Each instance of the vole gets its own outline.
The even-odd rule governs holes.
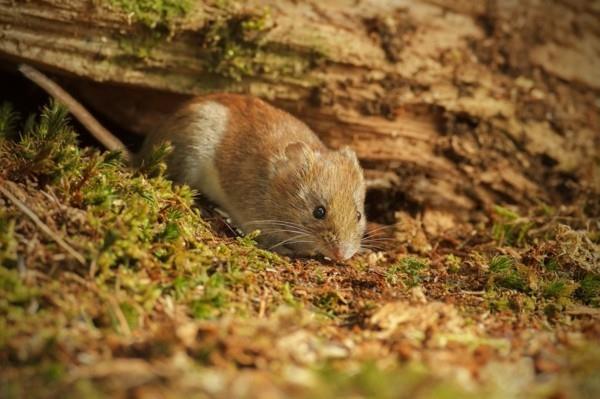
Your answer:
[[[340,261],[351,258],[360,248],[366,225],[364,213],[365,185],[363,174],[355,153],[348,146],[336,151],[328,149],[308,126],[283,110],[278,109],[255,97],[236,94],[214,94],[193,98],[164,120],[158,128],[147,136],[140,152],[134,155],[117,139],[105,130],[100,132],[87,126],[85,120],[93,117],[76,113],[70,102],[78,103],[67,93],[39,72],[28,66],[21,66],[20,70],[67,107],[109,149],[122,151],[134,164],[142,162],[158,144],[170,141],[174,149],[167,158],[167,175],[176,182],[189,185],[203,194],[229,214],[234,224],[246,233],[256,230],[262,231],[257,240],[263,247],[288,255],[312,256],[319,254]]]

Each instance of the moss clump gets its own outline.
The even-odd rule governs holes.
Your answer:
[[[385,399],[400,398],[417,398],[421,399],[440,398],[474,398],[478,396],[468,392],[462,388],[427,374],[422,367],[412,364],[399,368],[384,369],[372,362],[366,362],[354,368],[352,372],[338,369],[333,365],[328,364],[317,370],[318,383],[316,389],[311,393],[311,397],[320,399],[338,397],[379,398]]]
[[[226,6],[222,15],[206,23],[201,32],[202,46],[206,52],[206,57],[209,71],[229,79],[240,81],[245,77],[254,78],[258,76],[273,79],[279,79],[283,77],[300,80],[308,69],[312,67],[320,56],[316,49],[313,54],[302,55],[280,48],[269,48],[266,39],[268,33],[274,25],[269,8],[265,8],[261,10],[243,11],[234,10]],[[305,78],[302,83],[307,83]]]
[[[553,280],[546,283],[542,289],[542,293],[545,298],[547,298],[559,300],[563,298],[569,298],[573,293],[577,287],[577,285],[572,283],[565,279],[557,278]]]
[[[399,275],[404,277],[409,286],[416,286],[421,283],[426,275],[428,267],[428,262],[427,260],[411,256],[408,256],[403,258],[398,262],[389,267],[386,274],[386,278],[390,284],[396,284]]]
[[[453,254],[447,254],[445,260],[445,265],[450,273],[455,273],[459,271],[460,271],[462,260],[461,258]]]
[[[513,269],[515,263],[514,259],[508,256],[503,255],[499,255],[494,257],[490,262],[489,266],[491,273],[503,274],[508,272]]]
[[[194,4],[193,0],[143,0],[139,1],[127,0],[107,0],[111,5],[115,6],[124,11],[127,15],[128,19],[141,25],[142,29],[133,34],[122,35],[118,37],[119,46],[126,54],[123,61],[130,62],[130,58],[137,60],[143,60],[150,57],[154,48],[166,39],[173,35],[176,23],[189,13],[192,9]]]
[[[163,159],[170,149],[161,146],[139,172],[134,172],[125,167],[118,153],[79,147],[63,108],[53,102],[43,110],[39,118],[29,117],[16,135],[15,115],[6,108],[1,109],[0,125],[7,134],[0,135],[0,183],[24,204],[52,231],[52,235],[45,234],[8,199],[0,195],[0,299],[0,320],[11,320],[12,326],[2,326],[4,342],[12,336],[28,335],[37,329],[48,331],[49,336],[55,336],[71,318],[86,320],[96,329],[107,328],[123,334],[144,326],[158,302],[175,301],[185,313],[198,319],[234,312],[246,313],[254,311],[252,303],[238,300],[258,288],[248,282],[256,280],[256,271],[284,263],[279,257],[256,248],[250,238],[229,241],[215,237],[193,204],[194,193],[186,186],[175,186],[163,176],[164,167]],[[66,297],[47,306],[67,318],[46,318],[41,310],[46,308],[34,298],[54,296],[57,288],[51,283],[67,277],[74,280],[61,285],[61,296]],[[86,260],[82,265],[58,244],[55,237],[61,237]],[[278,303],[281,286],[276,283],[260,289],[273,289],[272,304]],[[18,317],[26,311],[30,313],[26,319]],[[47,280],[38,276],[53,275]],[[34,270],[36,278],[28,277]]]
[[[593,306],[600,307],[600,275],[588,274],[581,280],[579,289],[577,291],[577,295],[584,303],[589,304]]]
[[[499,245],[521,246],[526,241],[528,231],[534,226],[533,222],[529,219],[521,216],[515,212],[507,208],[499,206],[494,207],[494,213],[495,221],[492,230],[492,236],[497,240]]]
[[[585,237],[566,231],[540,244],[525,241],[523,247],[499,249],[504,254],[486,261],[489,245],[452,249],[463,258],[434,250],[429,260],[406,255],[391,265],[384,260],[360,257],[344,266],[297,259],[290,263],[255,247],[253,237],[227,238],[215,234],[200,216],[189,188],[175,186],[163,177],[168,146],[160,147],[140,170],[133,171],[124,166],[118,153],[79,147],[62,108],[52,103],[37,117],[29,117],[22,125],[10,107],[0,107],[0,320],[0,352],[2,391],[5,397],[79,397],[136,396],[158,392],[173,397],[215,396],[231,397],[231,388],[241,381],[260,381],[244,392],[277,392],[286,397],[466,397],[448,378],[434,375],[426,364],[413,368],[422,359],[467,372],[473,364],[491,363],[532,356],[527,347],[506,344],[507,353],[480,351],[456,336],[476,337],[477,342],[489,342],[506,328],[517,340],[536,339],[530,329],[543,324],[544,332],[535,347],[545,347],[553,323],[527,323],[542,312],[559,321],[570,300],[595,304],[600,281],[583,263],[594,247],[578,245],[577,258],[562,249],[560,237]],[[488,277],[491,286],[485,294],[493,309],[520,312],[518,316],[481,314],[481,302],[472,300]],[[408,293],[407,285],[426,284],[426,303],[397,301]],[[575,318],[561,325],[560,333],[583,330]],[[594,365],[581,381],[591,385],[598,370]],[[57,241],[60,236],[82,258],[82,262]],[[473,396],[488,397],[480,385],[474,385]],[[514,273],[521,282],[506,283]],[[37,222],[24,209],[38,216]]]
[[[0,139],[7,138],[11,136],[16,132],[17,126],[19,120],[19,116],[13,109],[10,103],[6,102],[0,104]]]
[[[515,261],[511,257],[503,255],[496,256],[490,261],[489,268],[491,273],[490,280],[490,284],[505,288],[512,289],[523,292],[525,292],[529,290],[527,275],[525,271],[518,267]]]
[[[264,35],[270,30],[273,25],[268,7],[259,12],[246,12],[229,14],[228,12],[223,16],[207,23],[202,32],[203,46],[209,53],[211,69],[215,72],[226,77],[239,81],[243,76],[252,76],[261,65],[258,59],[262,49]]]
[[[143,60],[152,56],[153,49],[159,44],[165,40],[165,33],[158,30],[142,31],[138,34],[119,37],[118,42],[119,46],[126,54],[126,58],[132,58],[136,60]]]
[[[175,20],[183,17],[192,10],[194,2],[191,0],[107,0],[110,4],[118,7],[128,14],[132,16],[133,20],[142,24],[150,29],[161,28],[171,29]]]

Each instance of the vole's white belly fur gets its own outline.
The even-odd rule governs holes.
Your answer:
[[[207,101],[198,105],[194,112],[189,131],[195,132],[189,136],[190,140],[182,166],[176,168],[180,170],[180,179],[192,187],[199,190],[211,200],[227,210],[230,208],[224,191],[220,182],[219,174],[214,161],[216,150],[226,131],[229,119],[229,109],[217,102]]]

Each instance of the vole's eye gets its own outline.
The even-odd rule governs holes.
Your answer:
[[[317,219],[324,219],[326,215],[326,211],[325,207],[321,206],[318,206],[314,208],[313,212],[313,216]]]
[[[362,217],[362,215],[360,211],[357,211],[356,213],[357,221],[360,221]]]

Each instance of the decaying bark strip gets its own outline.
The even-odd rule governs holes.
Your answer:
[[[490,1],[486,5],[448,1],[396,1],[326,2],[267,1],[247,3],[197,1],[186,14],[148,27],[134,14],[128,13],[115,1],[34,0],[21,3],[0,0],[0,55],[12,61],[24,60],[61,74],[78,96],[99,112],[132,131],[144,134],[185,95],[227,90],[255,94],[289,110],[311,125],[332,148],[348,144],[356,149],[370,176],[383,187],[385,181],[407,200],[425,210],[445,211],[464,221],[500,202],[527,206],[540,201],[553,202],[561,191],[581,189],[580,185],[598,178],[598,171],[591,160],[598,155],[598,91],[600,87],[600,32],[596,23],[600,10],[590,2],[574,6],[568,2],[510,4]]]

